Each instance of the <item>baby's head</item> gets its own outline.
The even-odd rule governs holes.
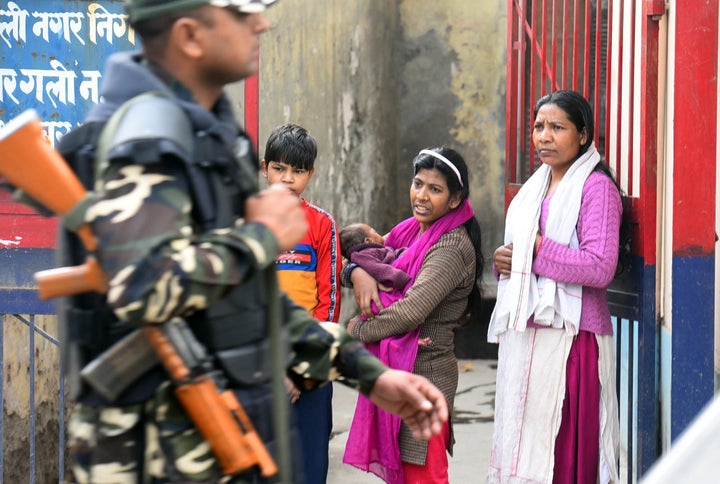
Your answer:
[[[383,245],[384,243],[384,238],[377,233],[373,228],[366,224],[359,223],[349,225],[340,230],[340,236],[341,252],[344,258],[349,259],[350,252],[353,247],[365,243],[373,243]]]

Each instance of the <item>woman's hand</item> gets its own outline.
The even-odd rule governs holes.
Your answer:
[[[387,289],[380,286],[375,279],[371,276],[362,268],[357,267],[350,273],[350,278],[352,282],[357,304],[362,314],[368,319],[374,319],[374,315],[371,304],[374,301],[379,311],[383,309],[379,296],[379,290],[383,290]]]
[[[511,242],[510,244],[499,247],[495,250],[493,257],[493,261],[496,269],[499,274],[504,275],[510,275],[511,271],[513,245]]]
[[[359,324],[361,320],[361,316],[356,316],[352,318],[346,323],[346,324],[345,328],[348,333],[354,336],[353,331],[355,327]]]

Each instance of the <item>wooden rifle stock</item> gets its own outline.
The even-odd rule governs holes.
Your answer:
[[[88,256],[83,264],[75,266],[63,267],[39,271],[33,275],[38,287],[38,292],[40,299],[45,300],[61,296],[73,295],[91,291],[101,293],[107,292],[108,285],[105,275],[100,266],[98,261],[92,256]]]
[[[55,213],[61,216],[69,212],[86,194],[86,190],[60,154],[54,150],[45,138],[40,120],[34,110],[27,110],[6,124],[0,132],[0,173],[6,180]],[[97,261],[90,254],[85,263],[78,266],[41,271],[35,274],[40,298],[47,299],[63,295],[69,295],[92,291],[103,293],[107,291],[107,280]],[[76,232],[88,253],[92,254],[97,248],[97,242],[88,226],[83,226]]]
[[[264,476],[268,477],[276,474],[278,469],[237,398],[230,390],[220,392],[211,374],[193,376],[175,349],[159,328],[147,325],[143,329],[176,385],[176,396],[202,435],[207,440],[226,475],[238,474],[257,465]],[[65,215],[85,197],[86,190],[62,157],[44,138],[42,125],[35,111],[29,109],[6,124],[0,131],[0,176],[58,215]],[[46,299],[92,291],[105,294],[108,288],[106,275],[92,254],[97,248],[97,241],[89,226],[84,225],[76,231],[89,255],[84,264],[41,271],[35,274],[40,298]]]

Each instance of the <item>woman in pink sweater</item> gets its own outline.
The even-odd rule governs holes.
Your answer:
[[[620,189],[595,148],[592,110],[584,97],[574,91],[557,91],[538,100],[534,109],[533,143],[542,165],[522,187],[508,209],[504,244],[495,251],[493,259],[498,282],[498,298],[490,323],[488,340],[499,343],[495,424],[488,483],[604,483],[617,481],[618,423],[611,319],[605,294],[617,267],[622,209]]]

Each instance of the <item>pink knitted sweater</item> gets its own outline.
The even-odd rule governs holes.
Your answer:
[[[619,232],[622,215],[622,205],[620,195],[612,180],[602,172],[594,171],[585,181],[577,226],[579,249],[572,249],[547,238],[543,240],[533,262],[533,273],[558,281],[583,285],[582,309],[579,329],[599,334],[612,334],[612,328],[607,300],[607,288],[614,277],[618,258],[619,244]],[[550,196],[542,204],[539,226],[540,233],[544,235]],[[532,323],[532,316],[528,326],[539,327]]]

